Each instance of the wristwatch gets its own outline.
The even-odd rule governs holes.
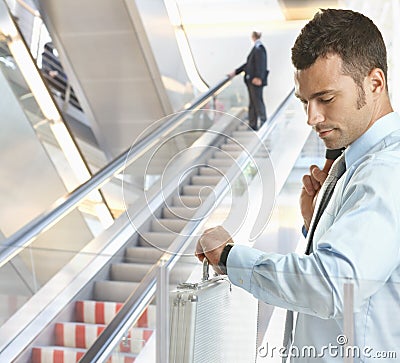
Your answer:
[[[223,274],[227,274],[227,268],[226,266],[228,255],[230,251],[234,245],[233,243],[227,243],[224,248],[221,254],[220,259],[218,263],[218,266],[221,271]]]

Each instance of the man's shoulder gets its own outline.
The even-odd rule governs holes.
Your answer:
[[[374,176],[381,177],[385,175],[389,175],[398,181],[400,178],[400,130],[397,135],[398,136],[392,135],[383,141],[381,146],[372,150],[359,159],[354,165],[355,174],[362,173],[367,175],[371,178]]]
[[[266,50],[266,49],[263,43],[258,43],[256,44],[255,44],[254,48],[257,49]]]
[[[399,129],[392,132],[383,139],[377,147],[373,151],[374,159],[381,160],[385,160],[389,162],[400,163],[400,129]]]

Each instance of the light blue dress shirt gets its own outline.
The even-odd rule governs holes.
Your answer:
[[[354,362],[400,362],[400,116],[393,112],[375,122],[364,134],[345,150],[346,172],[338,182],[331,199],[317,226],[313,240],[313,253],[307,256],[293,253],[287,255],[269,254],[244,246],[234,246],[228,255],[227,266],[228,275],[232,283],[249,291],[257,298],[270,304],[298,312],[293,346],[291,350],[293,362],[343,362],[346,351],[354,357]],[[354,282],[354,347],[344,349],[343,344],[344,282]]]

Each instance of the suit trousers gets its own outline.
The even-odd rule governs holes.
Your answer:
[[[248,89],[249,99],[249,107],[248,111],[249,125],[252,128],[256,130],[258,129],[257,124],[258,118],[260,119],[261,127],[266,120],[266,111],[264,102],[263,97],[263,92],[264,86],[256,86],[247,80],[246,84]]]

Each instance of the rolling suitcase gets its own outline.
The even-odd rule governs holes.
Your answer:
[[[226,362],[226,357],[228,353],[229,331],[229,316],[232,288],[227,276],[218,276],[208,279],[208,262],[204,259],[203,268],[203,280],[198,283],[185,283],[178,285],[176,290],[170,292],[170,348],[169,363],[207,363]]]

